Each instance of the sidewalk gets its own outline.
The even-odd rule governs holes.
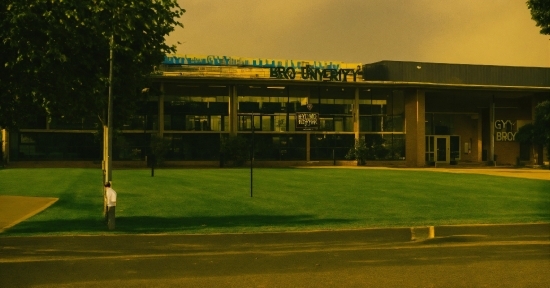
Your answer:
[[[58,198],[32,197],[13,196],[0,195],[0,233],[9,228],[29,218],[47,208],[58,200]]]
[[[295,168],[314,169],[333,168],[352,169],[370,169],[374,170],[378,169],[397,170],[406,170],[427,171],[451,173],[479,174],[497,176],[523,178],[529,179],[546,180],[550,181],[550,169],[523,168],[505,167],[493,167],[489,166],[472,168],[447,166],[443,167],[409,168],[385,167],[363,166],[298,166]]]

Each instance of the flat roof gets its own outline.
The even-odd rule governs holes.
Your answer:
[[[536,67],[524,67],[504,66],[486,65],[454,64],[419,62],[393,61],[382,61],[364,65],[363,79],[367,81],[417,82],[420,83],[429,83],[471,85],[475,85],[505,87],[545,87],[550,88],[550,68]]]
[[[387,60],[363,65],[354,82],[349,75],[345,81],[330,81],[326,79],[312,80],[299,77],[302,68],[295,68],[296,79],[288,79],[273,77],[271,69],[279,69],[271,67],[248,67],[228,65],[219,66],[211,65],[175,64],[162,64],[157,72],[150,77],[154,79],[166,81],[202,83],[204,84],[215,83],[222,85],[232,84],[277,85],[361,87],[375,87],[433,89],[483,90],[502,91],[519,91],[550,92],[550,68],[538,67],[525,67],[461,64],[455,64],[403,61],[391,61]],[[328,70],[339,70],[332,68],[324,68]]]

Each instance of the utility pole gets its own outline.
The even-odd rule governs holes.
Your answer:
[[[107,139],[106,143],[107,147],[106,148],[107,152],[105,162],[106,178],[106,182],[112,181],[112,149],[113,127],[113,91],[112,93],[113,87],[113,54],[114,38],[111,34],[110,45],[110,55],[109,59],[110,63],[109,74],[109,87],[108,92],[109,90],[108,101],[108,110]]]
[[[250,155],[250,197],[253,197],[253,172],[254,152],[254,114],[253,112],[251,117],[252,119],[252,127],[251,125],[252,133],[252,141]]]
[[[113,55],[114,37],[112,34],[110,39],[109,74],[108,102],[108,113],[107,126],[104,130],[104,154],[103,164],[104,172],[103,170],[104,178],[103,184],[112,182],[112,147],[113,115],[113,97],[112,93],[113,87]],[[104,200],[104,216],[107,217],[107,206],[105,194],[105,189],[103,186]]]

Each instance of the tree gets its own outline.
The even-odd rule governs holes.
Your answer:
[[[547,152],[548,160],[550,160],[550,100],[546,100],[538,104],[535,109],[535,118],[533,123],[522,126],[518,131],[516,135],[517,141],[528,144],[533,144],[542,147],[546,148]]]
[[[179,7],[176,0],[155,0],[149,1],[127,0],[92,0],[88,1],[74,0],[8,0],[0,4],[0,127],[17,128],[24,122],[29,110],[37,108],[49,117],[69,119],[80,119],[84,116],[97,115],[104,122],[107,105],[107,94],[109,67],[110,38],[113,37],[114,69],[113,93],[117,109],[115,126],[120,125],[122,120],[136,111],[136,101],[145,95],[139,92],[149,85],[147,79],[166,54],[175,52],[175,47],[164,44],[164,37],[181,24],[178,20],[185,11]]]
[[[536,23],[536,26],[541,28],[540,33],[546,35],[550,35],[550,1],[546,0],[528,0],[527,5],[530,10],[532,18]]]

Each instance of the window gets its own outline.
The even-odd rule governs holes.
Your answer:
[[[369,89],[365,91],[361,91],[360,96],[359,104],[360,124],[359,122],[361,132],[404,132],[404,95],[401,90]]]

